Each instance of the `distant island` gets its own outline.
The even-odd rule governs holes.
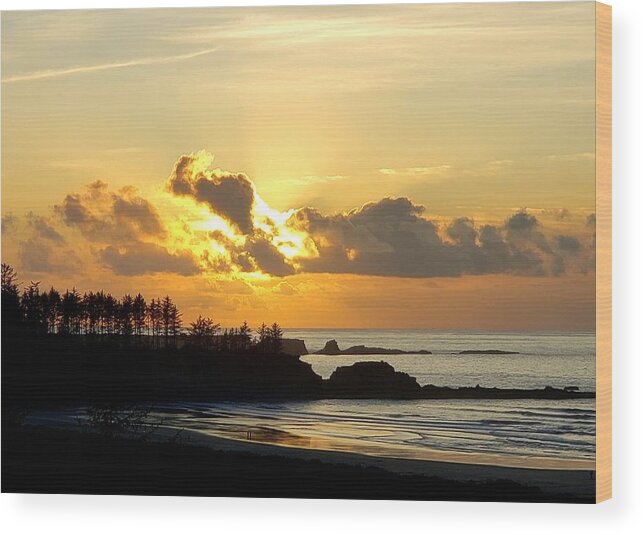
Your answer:
[[[457,354],[464,355],[507,355],[520,354],[516,351],[512,351],[496,350],[495,349],[489,350],[483,350],[476,349],[472,350],[467,350],[461,351]]]
[[[431,351],[423,350],[425,349],[419,350],[408,351],[397,349],[391,349],[376,347],[370,347],[363,345],[352,346],[347,349],[341,350],[338,345],[337,341],[333,339],[326,342],[324,348],[318,351],[313,354],[328,355],[393,355],[416,354],[431,354]]]

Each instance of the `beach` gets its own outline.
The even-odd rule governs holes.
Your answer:
[[[144,441],[120,437],[107,437],[96,433],[40,426],[22,426],[2,435],[3,465],[2,492],[9,492],[180,495],[189,496],[250,496],[311,498],[520,501],[590,503],[594,500],[593,472],[586,470],[523,469],[441,461],[420,461],[378,458],[370,456],[239,441],[204,435],[191,431],[178,434],[174,428],[159,429],[152,440]]]

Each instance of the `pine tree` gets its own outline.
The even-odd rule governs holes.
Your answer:
[[[134,299],[132,305],[132,314],[134,333],[135,335],[140,337],[143,333],[145,326],[147,309],[145,300],[139,292]]]
[[[9,264],[1,263],[1,303],[2,319],[3,325],[15,327],[21,322],[22,318],[19,289],[18,276],[14,269]]]
[[[192,338],[196,345],[205,348],[210,347],[213,339],[220,327],[218,323],[215,323],[211,318],[199,316],[194,322],[191,322],[188,331],[189,336]]]
[[[271,325],[269,332],[270,347],[273,352],[279,353],[281,350],[283,334],[283,331],[276,322]]]
[[[27,327],[32,334],[38,334],[46,332],[45,315],[39,287],[40,282],[31,282],[23,292],[21,303],[24,314],[24,320]]]

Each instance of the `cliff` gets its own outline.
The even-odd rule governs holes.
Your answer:
[[[284,354],[296,356],[307,355],[308,351],[305,344],[305,341],[300,339],[282,339],[281,344],[281,350]]]

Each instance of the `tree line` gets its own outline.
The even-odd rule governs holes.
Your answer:
[[[148,301],[139,293],[134,296],[127,294],[119,299],[104,291],[79,293],[75,287],[62,293],[52,287],[47,291],[41,291],[39,282],[30,282],[21,292],[17,272],[9,265],[2,262],[2,322],[4,328],[21,330],[33,335],[115,335],[148,342],[157,347],[177,346],[177,339],[184,338],[187,344],[220,352],[242,352],[252,350],[264,352],[280,352],[282,344],[283,331],[276,322],[270,326],[263,324],[254,332],[245,320],[240,327],[222,329],[212,318],[201,316],[184,327],[181,313],[169,295]]]

